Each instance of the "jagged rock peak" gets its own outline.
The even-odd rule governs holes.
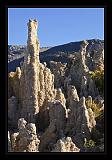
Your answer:
[[[24,129],[27,123],[24,119],[25,118],[20,118],[18,121],[18,126],[19,130],[23,129],[23,127]]]
[[[71,85],[69,85],[68,90],[68,98],[76,101],[79,101],[79,97],[75,86]]]
[[[27,53],[32,57],[36,57],[38,60],[39,62],[39,54],[40,44],[38,39],[37,36],[38,23],[37,20],[29,20],[28,25],[27,23],[28,27],[28,33],[27,48]]]
[[[89,43],[87,42],[89,41],[84,40],[81,45],[80,48],[80,53],[81,51],[86,52],[86,49]]]

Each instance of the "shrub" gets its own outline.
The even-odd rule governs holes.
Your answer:
[[[89,140],[85,139],[84,147],[89,148],[91,148],[95,147],[95,143],[97,143],[91,139]]]
[[[95,115],[95,118],[99,116],[99,114],[100,116],[102,112],[101,108],[101,104],[96,103],[93,99],[91,104],[90,99],[89,101],[87,97],[85,102],[88,110],[88,108],[91,108]]]
[[[90,72],[90,75],[93,80],[95,80],[96,87],[97,87],[101,95],[104,96],[104,71],[102,70],[103,71],[95,70],[94,72]]]

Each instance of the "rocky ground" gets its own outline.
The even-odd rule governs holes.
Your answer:
[[[27,46],[9,46],[8,53],[9,62],[8,85],[8,152],[104,152],[104,86],[103,88],[104,80],[104,46],[103,41],[97,40],[91,40],[73,43],[44,49],[40,52],[40,46],[37,34],[38,22],[35,20],[29,20],[28,25],[28,37]]]

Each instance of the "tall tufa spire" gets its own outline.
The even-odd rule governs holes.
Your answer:
[[[32,58],[36,58],[38,61],[39,63],[39,54],[40,44],[38,39],[37,36],[38,23],[36,19],[34,20],[32,20],[30,19],[27,25],[28,25],[28,33],[27,48],[27,53],[30,57],[30,58],[34,59]]]

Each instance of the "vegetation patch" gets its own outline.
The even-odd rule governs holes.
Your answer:
[[[96,142],[91,139],[87,140],[86,138],[85,140],[84,147],[88,148],[92,148],[96,146],[95,145]]]
[[[101,95],[104,96],[104,70],[100,71],[98,70],[93,71],[95,72],[90,72],[90,75],[93,80],[95,80],[96,87],[97,87]]]
[[[85,101],[87,109],[91,108],[95,115],[95,118],[102,114],[103,110],[101,110],[101,106],[102,107],[100,103],[96,103],[95,100],[92,100],[92,102],[87,98],[86,97],[86,101]]]

